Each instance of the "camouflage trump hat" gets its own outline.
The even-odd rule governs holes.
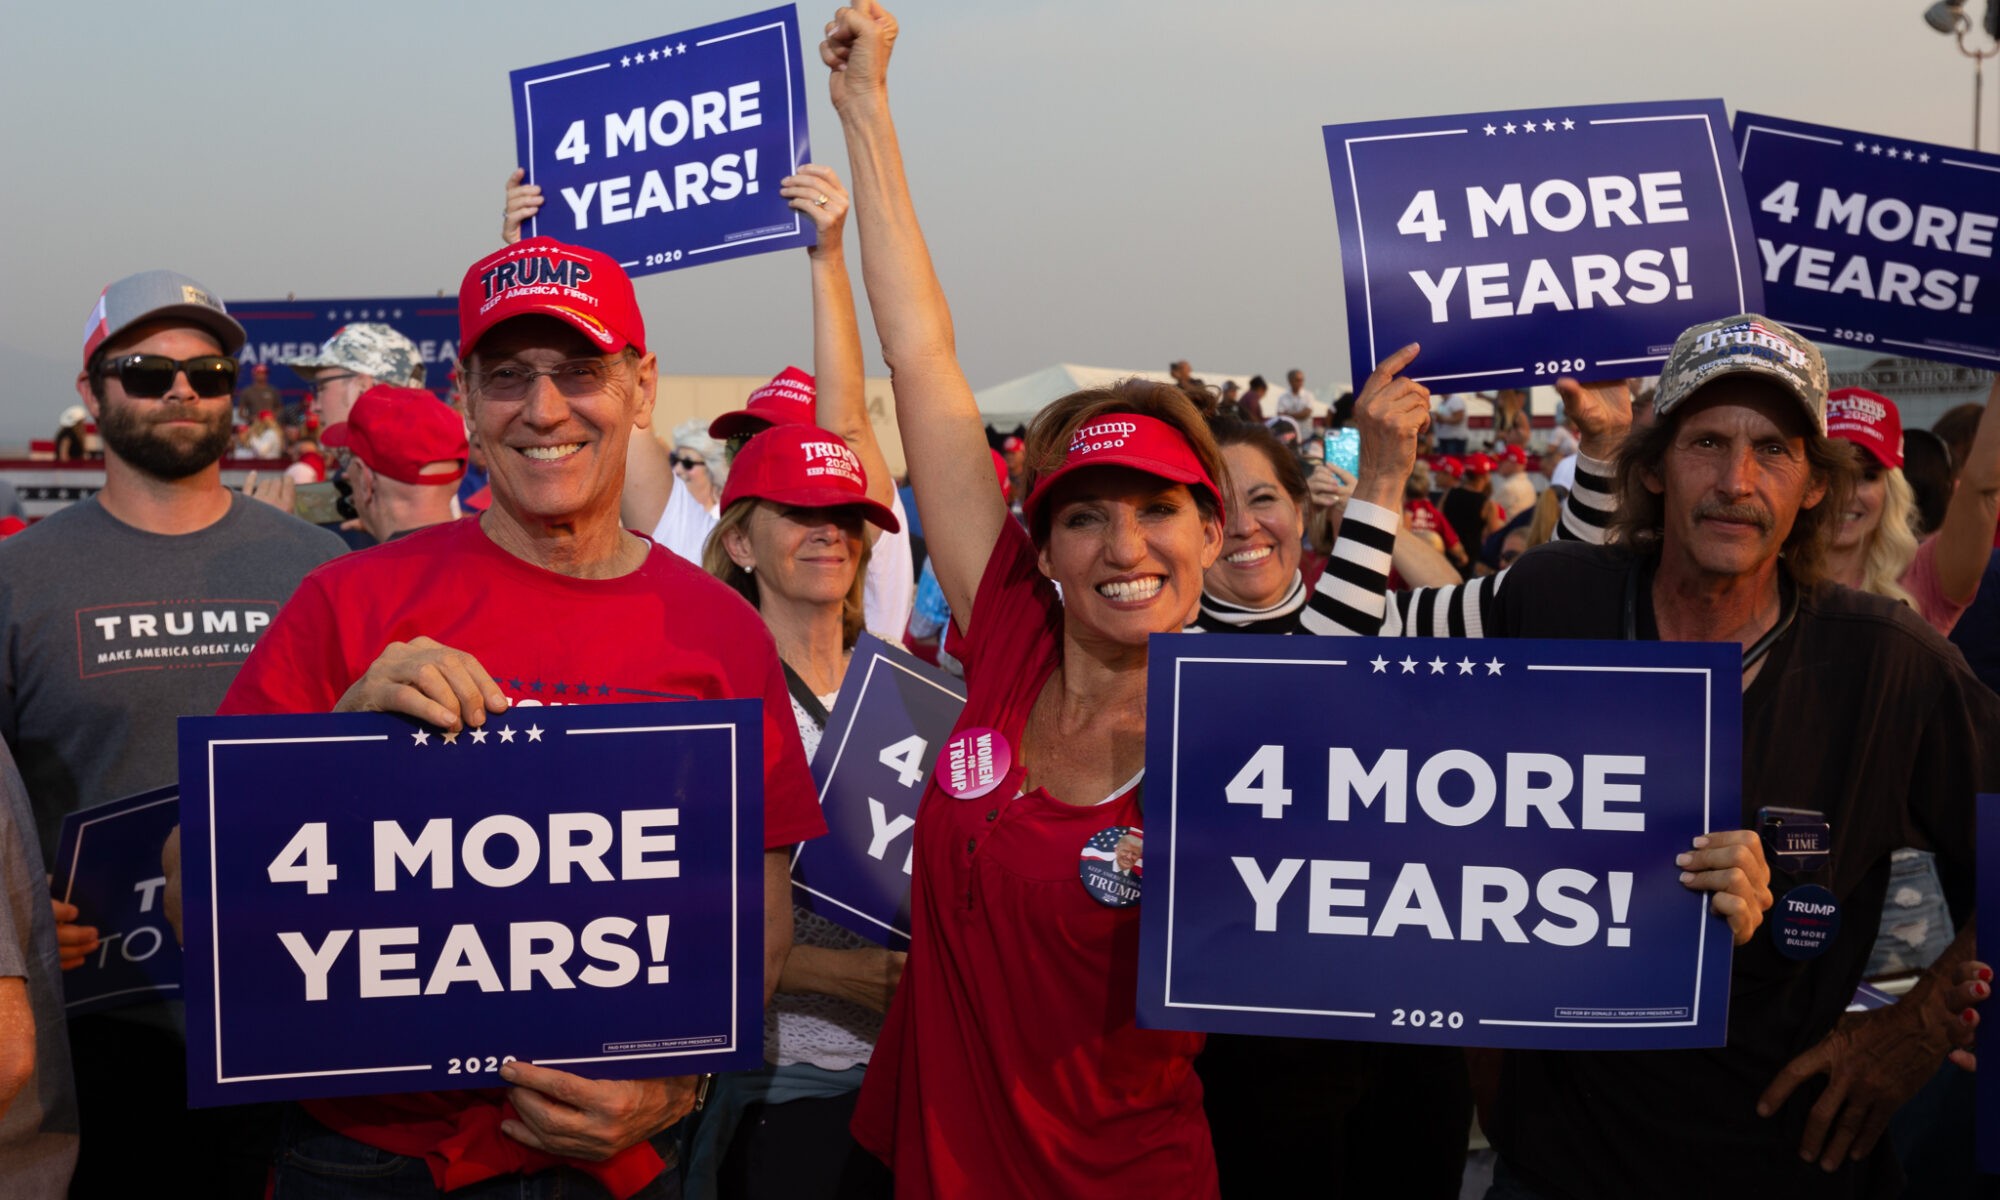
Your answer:
[[[1827,371],[1822,353],[1811,342],[1789,328],[1758,314],[1742,314],[1693,326],[1679,336],[1665,362],[1655,395],[1654,414],[1663,418],[1706,385],[1729,375],[1755,375],[1769,380],[1797,399],[1822,437],[1826,434]]]
[[[308,382],[322,369],[335,368],[373,377],[377,382],[402,387],[421,387],[424,381],[424,363],[418,347],[407,337],[383,323],[351,323],[338,328],[315,354],[284,362]]]

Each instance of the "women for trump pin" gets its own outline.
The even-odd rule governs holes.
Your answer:
[[[1136,827],[1113,826],[1097,833],[1088,840],[1081,851],[1079,873],[1082,884],[1093,900],[1108,907],[1121,908],[1137,904],[1141,898],[1143,865],[1143,831]]]
[[[983,796],[998,786],[1011,767],[1011,748],[1005,737],[995,729],[976,727],[964,731],[949,739],[941,753],[934,776],[947,795],[966,801]]]

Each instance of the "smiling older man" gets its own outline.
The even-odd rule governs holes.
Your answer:
[[[480,724],[513,705],[742,697],[765,700],[766,995],[791,943],[787,847],[824,832],[772,640],[753,611],[721,583],[618,523],[627,441],[650,423],[658,374],[628,277],[602,253],[536,238],[492,254],[468,270],[460,291],[462,370],[473,433],[488,451],[493,505],[484,515],[433,527],[314,572],[276,621],[223,704],[224,713],[391,710],[452,730]],[[409,1195],[427,1183],[463,1195],[593,1194],[593,1185],[620,1197],[678,1195],[667,1131],[693,1104],[693,1080],[598,1081],[519,1062],[501,1069],[509,1089],[312,1102],[288,1114],[278,1191],[325,1173],[340,1180],[344,1195]],[[558,700],[538,681],[568,680]]]

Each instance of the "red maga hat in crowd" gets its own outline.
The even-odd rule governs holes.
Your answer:
[[[1462,478],[1465,470],[1464,464],[1458,457],[1451,455],[1437,455],[1430,460],[1430,465],[1434,471],[1448,475],[1454,479]]]
[[[815,423],[815,377],[796,367],[788,366],[768,383],[751,394],[744,409],[720,415],[710,423],[709,436],[720,440],[752,435],[772,426],[794,424],[811,426]]]
[[[1830,392],[1827,397],[1826,428],[1828,436],[1846,440],[1858,446],[1884,468],[1900,469],[1904,462],[1903,431],[1897,404],[1887,397],[1859,388],[1844,388]]]
[[[347,420],[325,429],[321,441],[329,447],[345,447],[376,473],[404,483],[429,486],[454,484],[464,475],[469,452],[465,426],[457,412],[427,391],[384,384],[368,388],[357,400]],[[457,460],[455,470],[426,473],[422,469],[430,463]]]
[[[459,294],[460,355],[470,355],[483,335],[500,322],[523,314],[552,316],[579,330],[607,355],[629,347],[646,354],[644,324],[629,277],[613,258],[594,250],[541,237],[523,241],[482,258],[466,271]]]
[[[1497,457],[1498,461],[1510,461],[1518,465],[1526,466],[1528,462],[1528,456],[1526,452],[1521,446],[1509,443],[1499,450]]]
[[[1465,474],[1490,474],[1498,465],[1492,457],[1482,452],[1476,452],[1467,456],[1464,461],[1463,468]]]
[[[1062,462],[1055,470],[1037,480],[1023,505],[1023,512],[1032,523],[1036,510],[1059,479],[1080,468],[1099,466],[1123,466],[1208,491],[1220,512],[1224,506],[1222,495],[1186,439],[1176,428],[1156,418],[1130,412],[1114,412],[1101,415],[1076,428]]]
[[[888,507],[868,497],[865,471],[858,457],[838,435],[810,425],[788,424],[774,427],[752,438],[734,458],[720,502],[724,510],[739,499],[759,499],[792,506],[812,508],[850,506],[859,507],[867,520],[886,531],[897,532],[901,525]]]

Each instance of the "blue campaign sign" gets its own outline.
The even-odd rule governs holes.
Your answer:
[[[1979,795],[1977,799],[1976,841],[1978,960],[1988,964],[2000,963],[2000,795]],[[1976,1153],[1979,1170],[1988,1174],[2000,1174],[2000,1072],[1992,1069],[2000,1053],[1986,1043],[1993,1038],[1987,1032],[1992,1017],[1989,1013],[1977,1032],[1976,1051],[1988,1067],[1976,1074]]]
[[[1653,374],[1682,330],[1701,321],[1758,309],[1762,302],[1749,217],[1720,100],[1546,108],[1326,126],[1324,136],[1339,221],[1354,379],[1364,379],[1382,358],[1411,341],[1424,346],[1409,376],[1457,391],[1542,385],[1564,375],[1586,378]]]
[[[1734,125],[1744,186],[1753,204],[1768,315],[1824,342],[1884,347],[1887,352],[1990,369],[2000,366],[2000,267],[1995,257],[1996,232],[2000,230],[2000,155],[1874,135],[1739,111]]]
[[[518,161],[544,194],[544,205],[525,232],[592,247],[614,256],[632,276],[815,243],[815,229],[780,196],[778,182],[809,160],[807,116],[796,8],[788,5],[722,22],[511,72]]]
[[[270,383],[289,396],[302,392],[306,383],[282,363],[315,354],[344,324],[367,322],[388,325],[416,343],[426,367],[424,386],[441,396],[448,395],[447,377],[457,354],[458,316],[455,297],[424,297],[257,300],[229,303],[229,312],[242,324],[249,338],[238,356],[244,370],[240,384],[248,384],[249,368],[260,363],[270,367]]]
[[[910,938],[910,880],[916,811],[941,748],[957,720],[966,698],[963,681],[925,665],[870,635],[862,634],[812,765],[829,834],[798,846],[792,862],[793,887],[800,906],[893,949],[907,949]]]
[[[762,703],[739,700],[520,709],[492,718],[483,729],[448,735],[383,713],[181,719],[189,1100],[194,1105],[493,1086],[501,1063],[517,1058],[595,1078],[641,1078],[746,1068],[762,1063]]]
[[[1138,1011],[1140,1024],[1154,1028],[1523,1048],[1636,1049],[1723,1045],[1732,947],[1727,922],[1709,914],[1707,896],[1683,888],[1674,859],[1703,831],[1740,827],[1740,664],[1735,646],[1684,643],[1274,638],[1245,635],[1154,635],[1150,649],[1147,746],[1147,836]],[[1257,721],[1218,720],[1215,696],[1258,696]]]
[[[112,1009],[144,1001],[181,997],[183,954],[162,909],[163,886],[162,849],[178,819],[177,788],[165,786],[68,814],[64,819],[54,866],[54,895],[79,909],[79,922],[99,929],[101,947],[80,966],[63,973],[65,1009],[71,1016]]]

